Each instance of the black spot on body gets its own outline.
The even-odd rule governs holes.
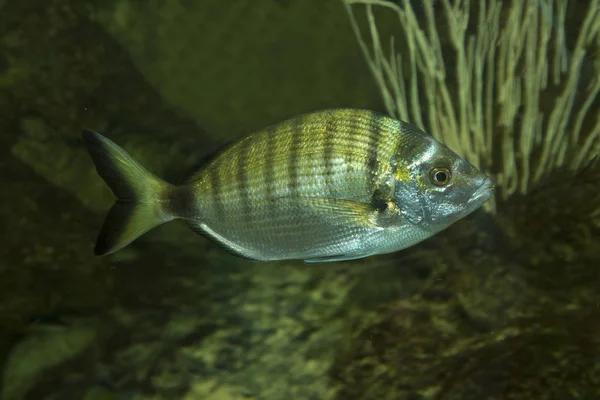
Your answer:
[[[376,211],[380,212],[384,212],[388,209],[390,200],[388,196],[384,193],[378,189],[373,194],[371,198],[371,204]]]

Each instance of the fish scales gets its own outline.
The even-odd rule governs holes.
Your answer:
[[[313,125],[308,127],[297,129],[298,135],[303,141],[295,151],[291,145],[290,130],[285,126],[279,127],[277,136],[258,135],[243,143],[252,143],[246,165],[247,170],[253,169],[253,178],[263,179],[268,187],[275,181],[279,188],[284,188],[299,182],[292,182],[301,176],[315,177],[315,168],[322,174],[327,174],[327,164],[336,165],[344,164],[350,157],[354,157],[353,168],[360,167],[367,172],[372,173],[365,161],[369,159],[365,149],[370,147],[369,139],[372,143],[381,139],[371,135],[365,140],[356,136],[362,126],[354,127],[348,124],[347,128],[356,128],[348,132],[340,129],[336,132],[337,136],[333,141],[328,139],[333,135],[325,135],[320,126]],[[240,185],[233,176],[237,173],[235,169],[227,166],[236,163],[240,152],[247,150],[242,150],[242,143],[232,148],[211,166],[219,170],[220,180],[228,182],[230,186]],[[319,156],[320,152],[324,157],[333,158],[330,162],[323,165],[313,156]],[[197,182],[205,178],[206,172],[203,171],[191,179]],[[286,158],[295,168],[289,168],[285,162]],[[224,187],[220,188],[224,191],[232,190]],[[262,166],[263,172],[257,171]],[[307,155],[313,158],[306,159]],[[249,186],[257,187],[258,184]],[[329,152],[326,146],[330,146]]]
[[[262,132],[248,137],[226,151],[209,167],[219,171],[219,186],[215,188],[208,186],[207,172],[200,172],[192,178],[198,198],[198,210],[209,210],[215,195],[210,194],[212,190],[219,190],[220,210],[228,210],[225,214],[213,215],[204,212],[200,218],[222,235],[232,238],[235,242],[252,247],[256,244],[298,240],[296,231],[322,230],[314,221],[297,218],[299,207],[292,201],[281,201],[290,197],[325,197],[370,203],[378,178],[391,168],[389,160],[401,140],[399,135],[389,133],[398,126],[396,121],[368,111],[349,111],[345,112],[326,112],[308,115],[284,122]],[[337,237],[347,241],[348,232],[342,236],[336,229],[330,230],[329,242],[334,242]],[[310,246],[314,246],[311,238],[307,238]],[[274,208],[273,200],[279,202]],[[348,229],[340,225],[340,230]]]
[[[256,260],[303,259],[307,262],[348,260],[397,251],[415,244],[438,232],[476,209],[492,195],[493,181],[425,132],[405,122],[367,110],[337,109],[313,112],[272,125],[233,144],[191,176],[184,185],[175,186],[161,180],[136,163],[123,149],[101,135],[91,131],[84,131],[83,137],[99,173],[117,196],[117,201],[106,219],[96,245],[95,254],[107,254],[122,248],[149,229],[176,218],[184,219],[193,230],[207,235],[237,255]]]
[[[389,166],[391,155],[398,143],[398,136],[389,135],[390,127],[376,121],[380,116],[370,112],[359,113],[340,114],[326,113],[306,116],[282,123],[261,133],[248,137],[232,147],[204,171],[193,177],[195,191],[201,203],[200,209],[208,209],[203,205],[214,202],[213,190],[217,190],[222,209],[230,210],[229,216],[235,215],[236,222],[250,218],[249,222],[256,223],[256,218],[265,215],[262,211],[255,212],[253,208],[268,207],[268,201],[285,196],[326,196],[359,201],[369,201],[378,175],[382,175]],[[211,188],[210,169],[218,170],[220,186]],[[377,153],[383,160],[377,163]]]

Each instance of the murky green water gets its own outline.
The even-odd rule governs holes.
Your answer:
[[[523,38],[523,49],[509,48],[513,57],[523,57],[510,72],[523,79],[513,87],[494,85],[491,102],[469,96],[491,123],[481,122],[471,110],[454,131],[462,139],[455,144],[503,185],[493,210],[481,210],[420,245],[400,253],[343,263],[308,265],[301,262],[253,263],[236,258],[179,223],[166,224],[111,257],[93,257],[94,240],[113,197],[96,173],[79,137],[82,128],[94,129],[115,140],[158,175],[174,182],[182,181],[198,162],[227,142],[283,118],[321,108],[347,106],[387,111],[399,101],[383,98],[353,34],[342,0],[133,1],[0,0],[0,325],[0,399],[141,399],[439,399],[600,399],[600,165],[588,162],[600,149],[599,102],[595,94],[600,74],[598,34],[581,35],[599,25],[598,1],[527,1],[529,5],[553,4],[523,20],[548,27],[548,66],[563,47],[568,56],[556,82],[553,68],[527,61],[527,53],[545,59],[524,25],[507,24],[501,32]],[[451,141],[448,109],[460,109],[459,64],[450,35],[440,34],[449,105],[441,100],[444,88],[420,80],[414,90],[421,95],[419,117],[411,106],[406,118]],[[383,43],[394,34],[397,51],[406,51],[394,13],[379,6],[374,13]],[[479,36],[478,13],[500,3],[490,0],[472,3],[466,32]],[[432,8],[439,32],[451,32],[443,0]],[[495,64],[495,73],[481,77],[499,83],[506,66],[492,56],[482,71]],[[498,11],[500,27],[516,15],[509,0]],[[368,39],[363,5],[355,5],[359,25]],[[408,94],[412,75],[409,56],[402,61]],[[509,93],[529,93],[499,103],[502,87]],[[548,79],[544,90],[525,89],[529,83]],[[427,9],[413,1],[417,18],[427,19]],[[427,100],[427,87],[433,87],[434,98]]]

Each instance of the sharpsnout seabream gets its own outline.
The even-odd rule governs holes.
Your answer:
[[[171,185],[151,173],[133,159],[124,149],[98,133],[85,129],[83,139],[98,172],[118,199],[106,217],[95,248],[96,255],[105,255],[121,249],[152,228],[175,219],[182,219],[195,231],[210,237],[238,256],[259,261],[301,259],[307,262],[329,262],[355,259],[402,250],[428,238],[477,209],[493,195],[494,181],[430,135],[410,124],[369,110],[353,109],[330,109],[305,114],[280,122],[248,136],[230,146],[204,165],[181,185]]]

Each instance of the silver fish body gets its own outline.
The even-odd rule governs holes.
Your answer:
[[[184,186],[172,186],[147,172],[122,149],[97,133],[86,131],[84,137],[99,172],[119,199],[107,218],[96,248],[97,254],[106,254],[121,248],[152,227],[175,218],[182,218],[196,231],[206,234],[236,254],[251,259],[265,261],[288,259],[303,259],[308,262],[332,261],[354,259],[401,250],[422,241],[478,208],[492,195],[493,181],[432,137],[410,124],[368,110],[334,109],[306,114],[275,124],[232,145],[190,177]]]

